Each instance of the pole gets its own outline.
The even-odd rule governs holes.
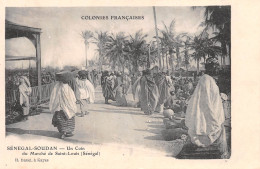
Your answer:
[[[40,38],[40,34],[37,34],[36,37],[36,59],[37,57],[36,67],[38,76],[38,80],[39,96],[39,103],[40,103],[42,98],[41,87],[41,51]]]
[[[150,66],[150,48],[151,44],[149,44],[148,54],[147,67],[149,70]]]
[[[87,45],[85,41],[85,49],[86,63],[86,69],[88,65],[88,60],[87,55],[88,43]]]
[[[157,53],[159,60],[159,69],[161,69],[161,60],[159,47],[158,32],[157,26],[156,15],[156,11],[154,5],[153,7],[154,18],[155,28],[156,35],[157,49]]]

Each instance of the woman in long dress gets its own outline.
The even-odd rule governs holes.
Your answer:
[[[157,105],[159,97],[159,94],[157,86],[155,82],[151,73],[151,70],[148,69],[148,70],[143,71],[143,75],[141,79],[140,80],[140,101],[141,109],[146,115],[150,115],[153,114]]]
[[[122,81],[122,77],[120,76],[119,75],[116,79],[116,86],[114,90],[116,94],[115,96],[116,102],[117,105],[120,106],[127,106],[127,102],[125,96],[124,90],[125,86],[123,82]]]
[[[105,104],[108,104],[108,100],[110,99],[114,101],[115,101],[115,95],[113,91],[113,80],[112,75],[111,77],[108,71],[105,71],[102,76],[101,79],[102,92],[105,99]]]
[[[28,117],[30,108],[29,95],[30,95],[32,91],[31,88],[30,83],[27,77],[23,76],[21,76],[19,80],[20,82],[19,88],[20,98],[20,105],[22,106],[23,110],[23,115],[25,120],[28,120]]]
[[[81,71],[77,74],[79,74],[79,78],[76,78],[76,92],[75,90],[77,102],[80,104],[81,116],[82,117],[87,114],[89,113],[88,110],[88,104],[90,103],[94,103],[95,95],[94,93],[95,91],[93,84],[87,79],[87,75],[85,71]]]
[[[140,80],[142,76],[138,77],[137,79],[132,86],[132,90],[133,98],[134,99],[136,103],[136,107],[140,107],[141,92],[141,89]]]
[[[155,82],[158,88],[159,94],[158,102],[155,110],[158,113],[162,113],[164,109],[164,104],[170,96],[170,91],[169,89],[170,87],[166,78],[165,72],[160,72],[162,73],[157,73],[154,79],[155,79]]]
[[[61,138],[73,136],[73,134],[75,127],[75,115],[77,111],[76,98],[74,93],[70,86],[68,84],[69,81],[73,78],[70,72],[60,72],[62,73],[57,73],[56,76],[57,82],[54,87],[51,94],[49,108],[52,114],[53,112],[54,114],[52,121],[52,124],[57,128],[61,135]]]

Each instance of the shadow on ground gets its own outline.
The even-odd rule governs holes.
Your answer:
[[[120,110],[116,110],[106,109],[108,110],[101,112],[104,113],[114,113],[123,114],[138,115],[143,115],[145,114],[134,112],[128,112]],[[89,109],[89,112],[99,112],[99,110],[91,109]]]
[[[7,132],[20,135],[26,134],[33,135],[43,136],[48,137],[55,138],[59,139],[60,135],[60,133],[55,131],[38,130],[25,130],[18,128],[6,128],[6,135],[8,135],[8,133]],[[85,141],[81,141],[77,140],[72,137],[70,138],[68,137],[62,140],[67,141],[73,143],[79,143],[88,144],[92,144],[91,142]]]

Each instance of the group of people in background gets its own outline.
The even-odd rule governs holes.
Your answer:
[[[136,104],[135,106],[140,108],[147,115],[151,115],[155,113],[161,113],[167,109],[171,109],[176,113],[184,113],[185,123],[188,129],[186,134],[190,136],[192,144],[203,147],[213,144],[216,140],[222,144],[221,151],[226,152],[226,145],[224,136],[225,132],[223,125],[225,118],[222,103],[222,99],[218,85],[218,81],[226,81],[218,77],[219,71],[219,64],[216,58],[211,57],[206,60],[205,68],[206,72],[200,76],[182,77],[183,76],[176,77],[170,74],[168,70],[160,70],[156,67],[138,72],[130,74],[114,71],[110,72],[108,71],[98,72],[95,70],[90,71],[82,70],[68,71],[60,72],[55,74],[55,85],[51,93],[49,105],[49,109],[54,115],[51,123],[56,127],[61,134],[61,138],[72,136],[75,128],[75,116],[79,114],[80,118],[89,113],[88,108],[88,104],[94,103],[95,99],[95,89],[100,83],[105,100],[105,104],[109,104],[109,100],[115,101],[117,106],[128,106],[128,101],[126,97],[130,91]],[[15,81],[13,81],[19,90],[19,103],[22,108],[24,119],[28,119],[30,107],[30,102],[29,98],[32,91],[30,82],[28,76],[19,74],[19,76],[15,76]],[[10,89],[12,78],[8,78],[6,87]]]
[[[177,77],[171,76],[167,70],[160,70],[156,67],[144,70],[140,73],[135,74],[130,77],[126,74],[105,71],[102,75],[101,80],[103,95],[105,98],[105,103],[108,103],[109,99],[116,101],[121,106],[127,106],[127,101],[125,96],[128,92],[131,84],[133,97],[136,102],[136,106],[141,108],[145,115],[151,115],[155,113],[161,113],[165,110],[172,109],[174,113],[180,113],[185,120],[184,121],[187,131],[187,136],[189,136],[191,143],[200,147],[207,147],[217,142],[219,145],[220,152],[224,154],[227,152],[227,148],[225,134],[225,129],[223,126],[225,119],[225,115],[222,103],[224,94],[220,92],[218,85],[218,78],[220,67],[217,58],[211,57],[206,60],[205,69],[205,73],[201,74],[201,76],[185,77]]]
[[[127,103],[126,96],[128,93],[130,89],[131,85],[131,81],[130,77],[126,74],[122,74],[121,72],[112,72],[104,71],[103,73],[102,71],[101,82],[102,92],[105,99],[105,103],[108,104],[109,102],[107,101],[112,100],[117,102],[115,103],[119,106],[127,106]]]
[[[102,72],[101,83],[103,95],[105,99],[105,103],[108,104],[109,100],[116,101],[117,106],[127,106],[128,100],[127,102],[126,96],[131,90],[133,97],[136,104],[136,107],[140,107],[145,114],[150,115],[156,112],[160,113],[166,108],[172,108],[176,109],[176,104],[175,100],[187,100],[190,96],[194,90],[194,86],[197,81],[192,78],[175,77],[170,75],[169,71],[165,70],[159,71],[157,66],[152,69],[147,69],[140,72],[134,73],[130,75],[125,73],[114,71],[111,72],[107,71]]]

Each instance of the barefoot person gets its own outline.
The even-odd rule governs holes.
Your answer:
[[[118,75],[116,79],[116,85],[114,89],[114,93],[117,93],[115,94],[116,104],[118,106],[127,106],[127,102],[126,100],[124,91],[125,85],[123,82],[123,80],[122,76],[118,74]]]
[[[76,100],[74,93],[70,86],[69,87],[68,83],[72,78],[73,77],[70,72],[61,72],[56,74],[56,78],[57,82],[54,87],[51,94],[50,99],[49,109],[54,115],[52,120],[52,124],[56,127],[58,128],[58,130],[61,134],[61,138],[73,136],[73,134],[75,127],[75,115],[77,111]]]
[[[155,78],[155,82],[158,88],[159,93],[159,97],[158,102],[156,108],[155,112],[156,111],[158,113],[162,113],[164,109],[162,108],[164,108],[164,104],[166,101],[170,96],[170,85],[172,85],[168,83],[171,83],[167,81],[166,76],[166,71],[162,71],[164,72],[160,72],[156,74],[154,80]],[[169,78],[168,80],[170,80]]]
[[[101,80],[102,90],[103,95],[105,99],[105,104],[108,104],[108,100],[110,99],[114,101],[115,101],[115,99],[113,91],[113,77],[111,76],[110,75],[108,71],[105,71],[102,76]]]
[[[91,82],[87,79],[87,72],[83,70],[78,72],[79,78],[76,78],[76,90],[75,90],[77,102],[80,104],[81,116],[82,117],[90,112],[87,111],[88,103],[94,103],[95,95],[94,96],[95,91],[94,87]]]
[[[137,79],[132,86],[132,90],[133,98],[134,99],[136,103],[136,107],[140,107],[141,90],[140,82],[141,76],[137,78]]]
[[[204,75],[200,79],[193,94],[190,99],[188,105],[186,113],[185,123],[188,128],[188,134],[190,137],[192,143],[200,147],[207,147],[215,143],[219,144],[219,149],[222,154],[227,153],[227,147],[226,140],[225,129],[223,125],[225,119],[223,107],[221,98],[218,87],[216,83],[214,78],[217,74],[219,69],[219,64],[217,58],[210,57],[206,61],[205,67],[206,71]]]
[[[146,115],[150,115],[154,112],[158,101],[159,95],[158,89],[153,78],[152,73],[151,75],[151,70],[147,69],[148,70],[143,71],[143,75],[141,79],[140,80],[140,88],[141,86],[140,93],[140,99],[141,109]]]

